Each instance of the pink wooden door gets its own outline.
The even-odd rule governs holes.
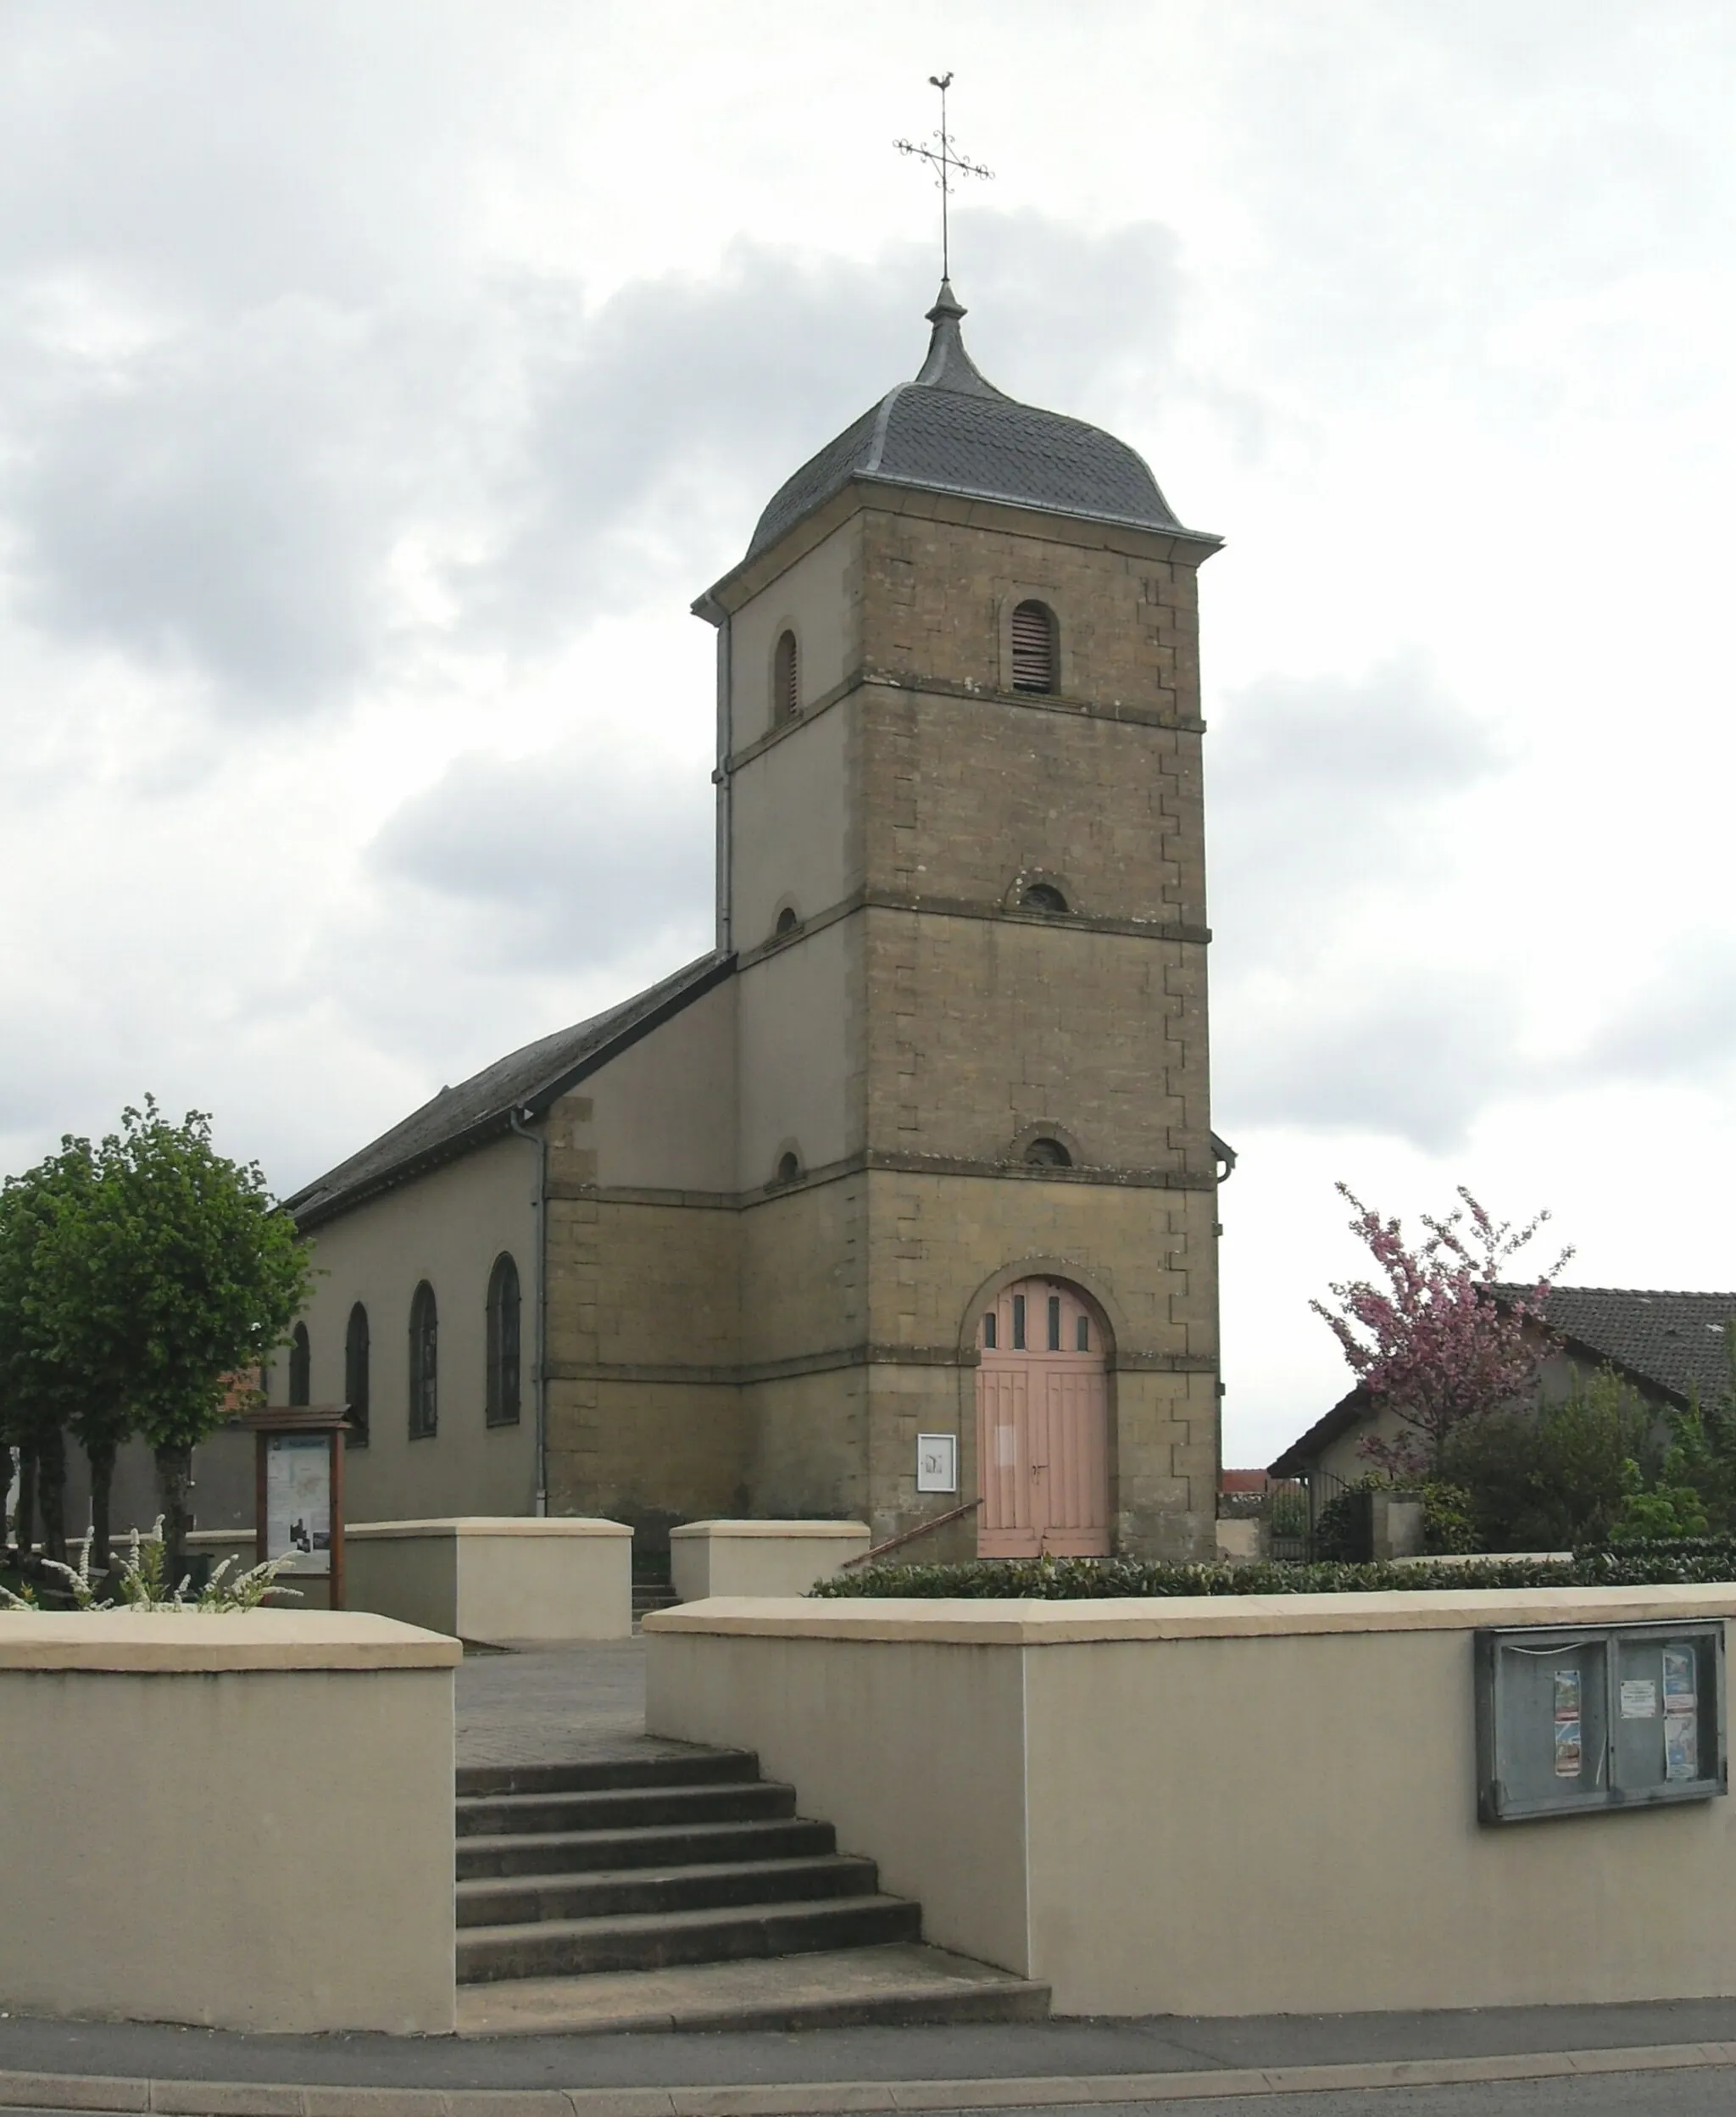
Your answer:
[[[1032,1279],[1006,1289],[978,1323],[977,1449],[983,1504],[979,1512],[978,1554],[986,1557],[1029,1557],[1046,1550],[1057,1555],[1098,1556],[1109,1554],[1106,1368],[1098,1318],[1071,1289],[1060,1283]]]

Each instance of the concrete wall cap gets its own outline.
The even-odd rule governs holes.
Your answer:
[[[632,1537],[631,1525],[601,1518],[554,1517],[493,1517],[478,1516],[346,1524],[344,1534],[348,1541],[399,1538],[475,1537]]]
[[[1043,1646],[1106,1641],[1474,1630],[1481,1627],[1652,1622],[1736,1616],[1736,1584],[1687,1584],[1628,1587],[1400,1591],[1371,1593],[1084,1600],[1074,1602],[717,1596],[646,1616],[645,1632],[949,1644]]]
[[[366,1613],[258,1609],[242,1613],[66,1613],[0,1612],[0,1671],[71,1670],[136,1674],[321,1669],[381,1670],[451,1667],[461,1659],[462,1647],[457,1640]]]
[[[833,1538],[859,1540],[866,1539],[870,1533],[865,1523],[826,1519],[801,1520],[717,1519],[692,1522],[670,1529],[670,1539],[692,1537],[796,1538]]]

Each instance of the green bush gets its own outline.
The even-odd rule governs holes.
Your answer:
[[[1444,1476],[1468,1494],[1477,1548],[1495,1552],[1566,1549],[1605,1540],[1627,1512],[1637,1475],[1642,1489],[1654,1485],[1663,1467],[1655,1412],[1617,1376],[1606,1370],[1575,1386],[1563,1401],[1522,1412],[1496,1413],[1467,1423],[1449,1435],[1444,1451]]]
[[[978,1561],[948,1565],[880,1565],[831,1577],[810,1591],[815,1596],[1072,1600],[1534,1587],[1641,1585],[1736,1580],[1736,1542],[1718,1539],[1696,1539],[1589,1550],[1561,1561],[1538,1561],[1497,1557],[1452,1565],[1318,1563],[1309,1564],[1178,1565],[1131,1559],[1042,1558],[1020,1561]]]
[[[1366,1563],[1369,1526],[1363,1496],[1372,1491],[1400,1490],[1418,1494],[1424,1506],[1424,1552],[1430,1556],[1475,1552],[1480,1549],[1471,1494],[1461,1486],[1438,1481],[1407,1481],[1383,1473],[1371,1473],[1340,1490],[1321,1509],[1314,1529],[1313,1552],[1317,1562]]]

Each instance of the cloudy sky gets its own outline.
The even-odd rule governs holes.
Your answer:
[[[928,73],[953,67],[960,142],[997,171],[955,220],[954,261],[974,354],[1003,388],[1104,423],[1142,448],[1184,519],[1229,539],[1203,578],[1213,895],[1216,1123],[1243,1156],[1223,1202],[1227,1458],[1263,1461],[1342,1390],[1343,1362],[1306,1299],[1355,1263],[1333,1180],[1405,1215],[1447,1204],[1461,1181],[1507,1216],[1551,1206],[1581,1283],[1736,1288],[1736,908],[1729,884],[1736,754],[1729,627],[1736,460],[1736,11],[1694,0],[5,0],[0,40],[0,1167],[15,1168],[143,1093],[214,1111],[221,1139],[288,1190],[480,1063],[643,985],[709,944],[710,638],[686,603],[738,556],[759,506],[791,468],[920,361],[935,277],[934,197],[890,140],[932,125]]]

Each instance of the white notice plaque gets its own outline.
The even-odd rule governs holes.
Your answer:
[[[917,1435],[918,1451],[916,1487],[919,1492],[953,1493],[958,1490],[957,1455],[957,1436],[949,1434]]]
[[[329,1572],[331,1561],[331,1438],[326,1433],[277,1433],[268,1435],[265,1477],[267,1558],[286,1557],[286,1572]]]

